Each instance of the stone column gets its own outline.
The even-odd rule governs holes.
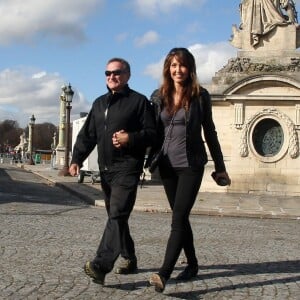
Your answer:
[[[300,129],[300,104],[296,104],[296,121],[295,126],[296,124],[296,129]]]
[[[59,137],[58,144],[56,148],[56,165],[59,166],[63,166],[64,164],[65,143],[65,136],[66,116],[66,104],[65,100],[64,89],[65,88],[63,85],[62,89],[63,91],[60,97],[60,114],[59,133]]]

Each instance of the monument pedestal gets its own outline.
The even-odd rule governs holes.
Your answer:
[[[269,56],[269,51],[273,52],[273,50],[277,52],[281,50],[286,51],[293,51],[299,47],[300,47],[300,28],[294,24],[290,24],[285,26],[278,26],[268,33],[261,38],[259,40],[258,44],[254,46],[251,37],[251,33],[246,30],[238,30],[235,24],[232,29],[233,31],[232,39],[230,41],[233,46],[239,49],[246,51],[252,52],[251,57],[255,52],[255,56]]]
[[[65,148],[63,147],[57,147],[56,150],[56,159],[55,163],[58,168],[60,168],[64,166],[65,158]]]

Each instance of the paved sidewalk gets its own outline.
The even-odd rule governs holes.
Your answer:
[[[264,218],[283,218],[296,219],[300,220],[300,197],[296,196],[285,196],[263,195],[235,193],[221,193],[201,192],[201,189],[192,211],[193,214],[198,214],[220,216],[236,216]],[[42,177],[53,184],[64,188],[73,193],[92,205],[100,206],[104,206],[103,196],[99,183],[92,184],[90,179],[87,176],[84,183],[78,183],[76,177],[64,176],[58,176],[59,170],[50,168],[49,165],[20,165],[15,165],[21,167]],[[162,185],[157,182],[146,181],[143,187],[138,189],[137,201],[135,206],[135,210],[150,212],[170,212],[170,211]]]

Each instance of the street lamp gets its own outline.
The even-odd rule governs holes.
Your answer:
[[[70,175],[69,170],[69,156],[70,148],[69,150],[70,136],[70,112],[72,107],[71,104],[74,93],[74,92],[71,87],[70,82],[68,86],[66,86],[62,87],[63,92],[62,99],[66,104],[66,117],[65,138],[65,150],[64,165],[62,169],[59,173],[60,176],[68,176]]]
[[[29,156],[29,160],[28,164],[30,165],[34,165],[34,162],[32,157],[33,147],[33,136],[35,121],[36,120],[33,114],[30,119],[29,126],[29,150],[28,148]]]

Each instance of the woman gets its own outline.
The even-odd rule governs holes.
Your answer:
[[[212,118],[211,104],[209,94],[198,82],[194,57],[186,48],[173,48],[165,59],[163,71],[163,82],[159,90],[153,93],[152,100],[155,104],[157,120],[164,154],[159,163],[159,171],[172,212],[172,220],[171,231],[168,241],[164,261],[158,273],[151,276],[149,282],[155,286],[155,291],[163,292],[167,281],[170,277],[182,249],[184,249],[187,260],[187,267],[177,276],[177,280],[188,280],[196,276],[198,271],[198,263],[195,253],[192,230],[189,220],[189,216],[199,190],[207,160],[207,156],[201,134],[203,128],[205,139],[215,164],[216,174],[216,180],[222,177],[230,184],[230,180],[225,168],[223,157]]]

